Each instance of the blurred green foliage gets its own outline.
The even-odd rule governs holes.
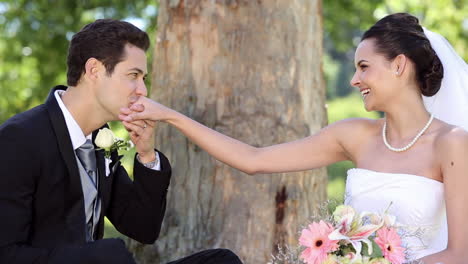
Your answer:
[[[44,101],[50,89],[57,84],[66,84],[66,58],[69,41],[74,33],[78,31],[85,25],[99,18],[110,18],[143,21],[152,38],[156,29],[157,2],[153,0],[127,1],[95,0],[73,1],[47,0],[2,0],[0,4],[0,95],[0,123],[4,122],[9,117],[39,104]],[[151,58],[151,51],[147,57]]]
[[[54,0],[1,0],[0,5],[0,95],[0,123],[15,114],[30,108],[43,102],[52,86],[66,83],[66,56],[68,43],[74,33],[86,24],[98,18],[107,18],[124,19],[143,24],[142,29],[146,30],[154,41],[158,1],[154,0],[129,1],[99,0],[66,1]],[[452,43],[457,51],[467,60],[468,52],[465,48],[468,43],[468,0],[365,0],[361,1],[347,0],[323,0],[324,39],[326,55],[324,59],[324,70],[327,83],[327,94],[329,99],[348,95],[352,90],[348,82],[354,70],[353,62],[354,48],[363,32],[379,19],[387,14],[398,12],[409,12],[419,17],[422,24],[434,31],[441,33]],[[147,56],[152,59],[152,48]]]

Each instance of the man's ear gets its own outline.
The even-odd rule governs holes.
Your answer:
[[[104,68],[101,62],[98,60],[94,58],[90,58],[86,61],[85,66],[85,70],[84,74],[85,78],[92,80],[97,80],[98,78],[99,72],[103,70],[101,69]]]

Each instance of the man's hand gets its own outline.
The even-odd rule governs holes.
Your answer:
[[[130,135],[131,140],[135,145],[137,153],[138,152],[141,163],[147,163],[155,160],[156,158],[154,150],[155,146],[155,138],[154,134],[155,122],[150,120],[136,120],[131,122],[122,121],[122,123]],[[136,107],[132,107],[132,111],[136,112],[140,112],[144,111],[144,105],[137,105]]]

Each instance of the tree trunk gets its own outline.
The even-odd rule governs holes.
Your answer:
[[[158,30],[153,65],[152,98],[220,132],[255,146],[266,146],[302,138],[316,132],[326,124],[325,90],[321,67],[322,49],[322,35],[321,0],[160,0]],[[163,263],[205,249],[222,247],[232,249],[247,264],[266,263],[276,251],[278,245],[297,245],[298,229],[307,223],[307,219],[326,197],[326,168],[306,172],[250,176],[218,162],[191,142],[175,129],[164,124],[157,131],[157,145],[169,158],[173,167],[173,172],[165,218],[160,237],[154,245],[145,247],[132,242],[131,247],[141,263]]]

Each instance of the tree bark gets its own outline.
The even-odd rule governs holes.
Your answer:
[[[152,98],[220,132],[255,146],[265,146],[295,140],[313,134],[326,125],[325,90],[321,67],[322,49],[322,9],[320,0],[161,0],[158,19],[158,30],[153,61]],[[297,244],[299,228],[306,224],[308,218],[326,198],[326,168],[296,173],[249,176],[217,161],[191,142],[175,129],[165,124],[158,127],[156,144],[169,158],[173,167],[173,175],[168,197],[167,210],[160,237],[154,245],[145,247],[134,242],[130,245],[140,263],[163,263],[205,249],[222,247],[232,249],[246,264],[266,263],[277,250],[278,245]]]

